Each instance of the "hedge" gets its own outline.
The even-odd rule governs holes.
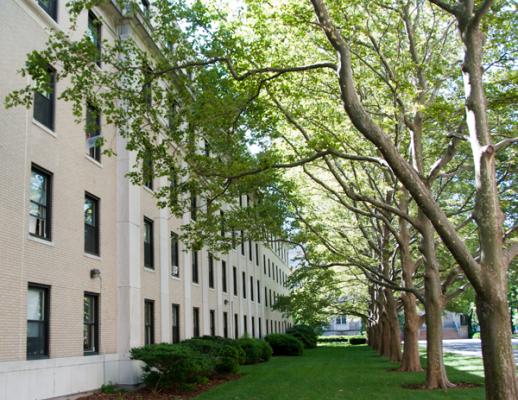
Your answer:
[[[303,349],[304,345],[300,340],[293,336],[288,334],[270,334],[265,337],[265,339],[269,344],[273,351],[273,355],[277,356],[282,355],[294,356],[298,356],[303,354]]]
[[[367,339],[363,337],[354,337],[350,339],[349,342],[352,345],[356,345],[365,344],[367,343]]]
[[[303,344],[305,348],[315,348],[317,345],[317,336],[313,328],[307,325],[295,325],[287,330],[286,333],[291,335],[295,337],[300,340]]]
[[[237,340],[237,344],[242,348],[246,355],[246,364],[253,364],[269,360],[272,354],[272,350],[269,344],[263,340],[243,337]]]

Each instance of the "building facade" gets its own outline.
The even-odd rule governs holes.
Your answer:
[[[85,127],[74,122],[71,105],[56,98],[68,83],[60,81],[53,84],[53,93],[35,94],[34,107],[5,109],[3,102],[6,94],[25,85],[28,79],[16,73],[32,50],[43,49],[49,29],[68,31],[69,21],[64,0],[0,0],[0,45],[3,55],[0,59],[0,217],[4,224],[0,234],[0,400],[44,399],[97,389],[104,383],[136,384],[141,376],[140,366],[129,358],[129,349],[149,343],[175,342],[198,335],[249,336],[261,337],[271,332],[283,332],[290,322],[271,307],[276,297],[288,293],[284,285],[289,273],[287,249],[278,244],[243,242],[227,254],[210,254],[207,250],[187,251],[178,239],[182,225],[190,222],[190,212],[178,219],[157,206],[152,191],[168,183],[166,178],[155,179],[143,186],[135,186],[125,177],[137,160],[114,127],[104,124],[101,117],[97,124],[107,146],[115,150],[116,156],[106,157],[91,141],[92,134],[85,134]],[[145,47],[147,39],[139,17],[125,18],[114,5],[108,3],[79,15],[77,35],[88,31],[94,40],[111,40],[125,34]]]

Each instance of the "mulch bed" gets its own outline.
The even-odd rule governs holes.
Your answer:
[[[145,388],[140,389],[133,391],[122,392],[110,394],[104,393],[96,393],[77,399],[78,400],[186,400],[191,399],[212,388],[227,382],[239,379],[242,375],[236,374],[216,378],[211,380],[205,384],[199,384],[194,390],[188,391],[171,390],[154,393]]]
[[[472,388],[482,387],[483,385],[482,384],[466,382],[455,382],[453,387],[448,388],[447,390],[465,389]],[[401,386],[404,388],[408,389],[419,390],[433,390],[428,388],[423,384],[402,384]]]

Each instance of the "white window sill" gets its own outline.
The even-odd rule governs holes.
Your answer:
[[[156,272],[155,269],[147,267],[144,267],[144,271],[150,272],[154,272],[152,273]]]
[[[100,168],[103,168],[103,165],[98,161],[91,157],[87,154],[85,154],[85,158],[90,162],[96,166]]]
[[[28,239],[35,242],[46,245],[52,247],[56,246],[55,245],[53,241],[49,241],[44,239],[39,238],[29,234]]]
[[[171,277],[170,275],[171,279],[178,281],[181,281],[181,278],[179,276],[175,276],[171,275]]]
[[[84,256],[91,259],[99,261],[102,261],[101,257],[96,255],[87,253],[85,253],[87,252],[83,253]]]
[[[57,134],[53,131],[35,119],[33,117],[32,122],[32,123],[54,138],[57,138]]]
[[[192,282],[192,285],[198,287],[200,287],[200,283],[198,283]]]
[[[153,196],[155,196],[155,194],[154,190],[151,189],[144,185],[142,186],[144,190],[148,192]]]

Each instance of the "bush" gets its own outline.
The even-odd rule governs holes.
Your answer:
[[[199,382],[210,376],[213,372],[213,364],[208,356],[201,353],[189,346],[178,344],[170,344],[162,343],[131,349],[130,354],[132,359],[139,360],[145,363],[144,370],[144,383],[153,390],[164,388],[169,388],[177,384],[186,384]]]
[[[237,351],[238,357],[238,363],[243,366],[246,362],[246,355],[244,351],[239,345],[236,340],[235,340],[228,338],[224,338],[220,336],[211,336],[205,335],[200,338],[206,340],[209,340],[218,343],[227,345],[232,347]]]
[[[303,351],[303,344],[300,340],[293,336],[288,334],[271,334],[264,337],[271,347],[275,356],[282,355],[297,356],[302,355]]]
[[[317,336],[313,328],[307,325],[295,325],[287,330],[286,333],[291,335],[295,337],[300,340],[303,344],[305,348],[316,348],[317,344]]]
[[[336,337],[331,336],[329,337],[319,337],[318,340],[319,343],[344,343],[348,342],[348,338],[341,336],[334,336]]]
[[[362,337],[354,337],[350,339],[349,342],[352,345],[356,345],[365,344],[367,343],[367,339]]]
[[[205,336],[201,338],[194,338],[183,341],[182,345],[187,346],[209,357],[213,364],[214,371],[220,374],[233,373],[237,372],[241,356],[239,348],[233,341],[214,337]]]
[[[260,340],[249,338],[244,337],[237,340],[238,345],[242,348],[246,355],[246,359],[245,364],[253,364],[261,362],[263,359],[263,347],[260,342]]]
[[[269,343],[264,340],[260,340],[258,341],[261,347],[262,351],[262,355],[261,357],[264,362],[268,361],[271,359],[273,351]]]

